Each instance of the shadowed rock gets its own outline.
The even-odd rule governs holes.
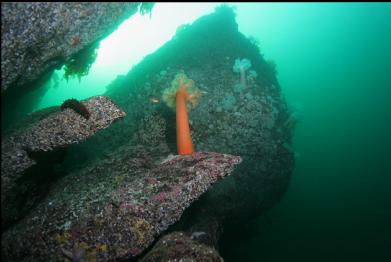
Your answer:
[[[169,149],[163,144],[150,149],[141,146],[135,147],[127,146],[118,150],[99,163],[95,163],[69,175],[58,181],[46,197],[33,212],[3,234],[2,239],[2,246],[5,256],[11,261],[25,261],[33,257],[40,261],[62,261],[63,258],[84,253],[87,260],[109,260],[135,257],[151,244],[155,238],[180,218],[185,209],[221,177],[231,173],[235,165],[241,162],[241,158],[236,156],[207,152],[197,152],[190,156],[172,156],[162,159],[161,155],[168,155]]]
[[[10,135],[2,140],[1,165],[1,191],[2,225],[9,220],[16,219],[15,212],[18,212],[18,199],[21,194],[21,188],[28,187],[25,183],[18,183],[27,176],[32,176],[31,171],[34,166],[40,161],[36,158],[43,158],[46,160],[68,146],[72,144],[80,143],[96,133],[97,131],[108,127],[111,123],[117,119],[125,116],[125,112],[118,108],[108,97],[102,96],[97,96],[82,102],[90,113],[90,117],[88,120],[71,109],[66,109],[62,111],[57,110],[48,115],[41,120],[39,118],[26,126],[22,125]]]
[[[206,245],[202,244],[195,240],[198,235],[203,233],[201,232],[196,232],[199,234],[193,234],[192,236],[188,236],[182,232],[174,232],[169,234],[162,237],[156,244],[150,252],[148,252],[146,256],[141,259],[142,262],[167,261],[201,261],[220,262],[224,261],[217,251],[217,250],[213,248]]]
[[[44,73],[49,70],[62,65],[69,58],[85,47],[109,34],[124,20],[135,13],[140,3],[56,3],[40,3],[1,3],[1,28],[2,32],[1,65],[2,93],[13,84],[12,88],[18,88],[38,79]]]

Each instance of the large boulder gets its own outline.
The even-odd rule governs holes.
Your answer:
[[[235,18],[234,12],[230,7],[218,7],[214,13],[201,17],[191,24],[180,27],[174,37],[155,52],[147,56],[125,76],[120,77],[109,86],[106,93],[126,111],[127,115],[122,122],[109,130],[104,131],[88,142],[79,147],[77,151],[90,152],[89,157],[93,158],[98,157],[105,150],[118,147],[131,137],[135,144],[149,144],[167,142],[172,152],[176,152],[175,111],[171,110],[163,101],[162,96],[165,89],[169,88],[176,74],[183,71],[201,91],[202,95],[196,108],[189,112],[189,117],[195,148],[202,151],[211,151],[239,155],[243,158],[243,163],[235,170],[233,175],[206,193],[195,206],[189,217],[194,218],[202,214],[217,216],[228,223],[241,223],[247,219],[260,215],[279,201],[288,187],[290,176],[294,166],[294,159],[291,145],[292,129],[294,125],[294,115],[289,111],[276,75],[275,64],[264,59],[256,42],[240,33]],[[244,71],[245,86],[241,74],[236,69],[237,64],[248,65],[247,60],[251,62],[251,67]]]
[[[170,155],[167,146],[163,144],[149,149],[142,146],[124,146],[105,159],[86,167],[63,178],[54,185],[45,199],[29,215],[2,235],[2,246],[5,257],[10,261],[63,261],[64,257],[86,259],[90,261],[102,261],[135,257],[141,254],[162,232],[179,219],[185,209],[219,179],[231,173],[235,166],[241,162],[241,158],[230,155],[207,152],[200,152],[187,156]]]

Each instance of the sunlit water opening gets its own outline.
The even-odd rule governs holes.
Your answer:
[[[51,86],[34,111],[51,106],[59,105],[65,100],[70,98],[83,99],[97,95],[101,95],[106,91],[106,87],[119,75],[125,75],[134,65],[138,63],[147,55],[155,51],[174,36],[178,27],[183,24],[191,23],[201,16],[213,12],[218,3],[156,3],[152,10],[152,15],[147,14],[143,16],[138,13],[132,16],[121,24],[112,34],[100,42],[96,60],[91,67],[88,75],[81,78],[80,82],[77,78],[71,78],[67,81],[64,77],[64,67],[60,70],[56,70],[50,80],[47,84]]]

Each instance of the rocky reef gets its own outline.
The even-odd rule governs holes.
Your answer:
[[[96,96],[81,102],[88,111],[91,117],[88,120],[70,108],[60,111],[58,107],[54,107],[43,111],[31,114],[28,118],[10,133],[2,138],[1,153],[1,194],[2,226],[20,217],[22,211],[31,207],[33,200],[26,198],[27,191],[35,191],[31,189],[34,179],[32,176],[37,176],[37,173],[44,173],[43,170],[39,170],[42,166],[42,161],[46,169],[50,163],[50,158],[61,157],[61,152],[71,145],[80,143],[93,135],[98,131],[108,127],[116,120],[125,116],[125,112],[120,109],[112,102],[110,98],[103,96]]]
[[[68,102],[61,112],[58,106],[35,113],[2,134],[2,219],[8,223],[2,234],[2,253],[8,261],[63,261],[69,259],[76,261],[112,261],[125,259],[151,261],[170,259],[222,261],[217,249],[221,233],[265,213],[279,201],[287,189],[294,163],[291,141],[295,120],[286,103],[276,75],[276,65],[265,60],[257,43],[239,32],[233,9],[224,5],[217,8],[214,13],[199,18],[190,25],[181,26],[173,38],[152,54],[148,55],[125,76],[120,76],[107,87],[106,97],[97,97],[82,101],[82,106],[75,101]],[[72,16],[68,8],[78,6],[78,14],[97,14],[93,24],[100,28],[74,35],[73,28],[66,28],[66,33],[54,33],[54,42],[58,38],[68,41],[60,49],[60,60],[50,55],[51,59],[37,71],[29,69],[26,76],[18,77],[19,68],[3,72],[9,86],[1,88],[17,90],[49,68],[56,65],[71,55],[66,49],[81,49],[101,37],[112,26],[129,14],[137,3],[78,4],[59,3],[59,7],[69,19],[76,19],[78,26],[85,19]],[[178,73],[185,73],[198,89],[200,96],[198,105],[189,112],[190,128],[196,153],[188,156],[176,156],[175,112],[164,103],[164,94]],[[41,8],[50,13],[53,7],[48,3],[40,3]],[[4,28],[6,42],[14,32],[9,28]],[[30,23],[46,23],[47,19],[39,16]],[[108,16],[109,21],[102,27],[95,24]],[[19,59],[15,58],[4,60],[5,65],[10,65]],[[44,63],[39,59],[32,57],[30,63]],[[12,3],[5,8],[16,8],[20,4]],[[26,4],[25,8],[35,10],[36,6]],[[40,51],[51,53],[38,45]],[[117,117],[123,119],[112,124]]]
[[[241,157],[216,153],[198,152],[190,156],[170,156],[168,146],[163,144],[149,149],[141,146],[124,146],[99,163],[95,163],[65,177],[56,183],[42,202],[26,218],[2,235],[2,246],[5,256],[11,261],[28,261],[32,258],[36,261],[62,261],[67,256],[82,256],[83,261],[103,261],[136,257],[153,242],[155,238],[181,217],[183,211],[221,177],[231,173],[235,165],[241,162]]]
[[[143,262],[164,261],[201,261],[220,262],[224,261],[223,259],[215,249],[194,240],[197,236],[197,233],[190,236],[187,235],[183,232],[174,232],[164,236],[156,243],[151,251],[139,261]]]
[[[43,73],[55,67],[60,66],[73,55],[85,47],[98,40],[102,39],[114,30],[124,20],[136,12],[140,3],[68,3],[64,2],[54,3],[47,2],[35,3],[5,3],[1,4],[2,55],[1,64],[2,69],[1,76],[2,82],[1,89],[2,93],[10,87],[19,89],[20,93],[24,92],[20,88],[42,76]]]
[[[195,150],[220,152],[241,156],[244,162],[235,170],[233,175],[205,194],[193,207],[190,217],[194,218],[201,214],[216,216],[227,224],[235,224],[263,213],[279,201],[288,187],[290,176],[294,166],[294,159],[290,144],[294,125],[287,124],[291,116],[275,73],[275,69],[263,58],[258,45],[238,31],[234,10],[226,6],[220,6],[214,13],[202,17],[178,31],[173,38],[155,52],[147,56],[126,75],[119,78],[109,86],[106,93],[123,108],[128,115],[120,124],[102,133],[89,142],[81,146],[80,150],[97,153],[93,158],[98,156],[101,146],[105,148],[116,147],[123,143],[123,137],[128,137],[135,133],[154,136],[143,140],[167,142],[174,153],[176,148],[175,112],[163,103],[164,90],[168,89],[178,72],[184,72],[201,91],[202,95],[196,108],[188,112]],[[240,75],[234,70],[238,61],[248,61],[245,69]],[[246,77],[246,85],[242,84],[242,77]],[[132,143],[144,143],[135,138]],[[209,212],[200,212],[200,208]],[[112,138],[108,144],[108,138]]]
[[[84,75],[89,66],[88,61],[81,61],[88,58],[100,41],[111,33],[126,19],[136,13],[139,9],[141,13],[145,13],[145,3],[135,2],[122,3],[64,2],[1,2],[1,62],[2,130],[22,119],[25,115],[33,110],[48,89],[45,84],[50,77],[54,69],[60,69],[65,63],[66,67],[66,77],[74,73]]]

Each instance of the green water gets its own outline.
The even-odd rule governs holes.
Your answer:
[[[294,148],[299,154],[289,190],[281,202],[270,212],[268,220],[260,219],[251,226],[260,232],[249,239],[242,236],[235,245],[226,245],[225,254],[227,261],[391,261],[391,255],[391,136],[391,4],[297,4],[258,4],[244,5],[238,8],[238,20],[241,31],[255,35],[260,39],[262,51],[277,62],[278,77],[288,101],[302,104],[301,122],[295,131]]]
[[[279,80],[289,103],[301,107],[300,122],[295,130],[294,147],[297,154],[296,166],[288,192],[269,214],[250,224],[246,230],[253,233],[227,236],[230,241],[222,245],[221,252],[225,261],[391,261],[391,137],[391,3],[363,3],[357,4],[341,3],[253,4],[235,4],[239,30],[248,36],[252,35],[259,40],[262,54],[276,62]],[[104,41],[115,45],[125,39],[105,39],[101,44],[101,52],[91,70],[91,74],[79,82],[72,79],[68,84],[63,81],[55,88],[50,89],[36,109],[59,104],[66,98],[73,97],[80,99],[104,93],[105,87],[119,74],[124,74],[136,63],[142,59],[141,51],[133,49],[126,58],[130,63],[117,62]],[[174,24],[160,40],[141,37],[136,46],[148,46],[144,55],[154,50],[173,35],[178,24]],[[200,4],[193,18],[213,10],[210,5]],[[159,4],[153,9],[153,16],[159,16]],[[179,8],[170,10],[187,15]],[[149,45],[153,39],[157,46]],[[133,36],[129,30],[128,35]]]

